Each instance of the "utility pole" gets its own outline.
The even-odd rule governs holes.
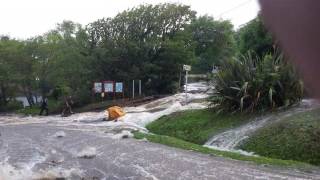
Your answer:
[[[133,79],[132,92],[132,97],[134,100],[135,92],[135,83]]]
[[[179,71],[179,92],[181,92],[181,68]]]
[[[139,95],[140,97],[142,93],[141,88],[141,80],[139,80]]]

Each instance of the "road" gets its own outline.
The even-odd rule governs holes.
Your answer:
[[[314,169],[304,172],[293,169],[274,167],[268,167],[247,162],[243,162],[169,147],[159,144],[129,138],[125,139],[121,138],[126,130],[136,130],[145,131],[145,125],[163,116],[177,111],[206,108],[208,103],[204,100],[208,95],[210,88],[206,83],[191,83],[188,87],[188,103],[186,103],[186,94],[180,93],[160,99],[135,107],[125,107],[126,115],[119,122],[101,121],[105,116],[105,112],[89,112],[75,114],[69,117],[51,116],[42,116],[0,115],[0,180],[52,179],[56,178],[77,179],[105,179],[110,180],[117,179],[126,180],[135,179],[142,180],[147,179],[176,180],[193,179],[197,180],[202,179],[320,179],[320,169]]]
[[[28,179],[55,178],[59,177],[69,179],[119,179],[123,180],[128,179],[162,179],[166,180],[193,179],[298,179],[320,179],[320,173],[319,169],[313,169],[312,171],[304,172],[293,169],[265,166],[218,157],[211,156],[199,153],[168,147],[163,145],[130,138],[124,139],[116,139],[101,131],[86,129],[78,129],[71,126],[63,126],[49,125],[46,123],[31,123],[29,124],[12,124],[0,126],[0,161],[0,179]]]

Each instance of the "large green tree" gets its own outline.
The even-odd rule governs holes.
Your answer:
[[[233,26],[230,21],[217,21],[212,18],[214,17],[206,16],[200,16],[192,22],[188,29],[192,34],[192,38],[195,44],[195,52],[197,59],[195,66],[195,71],[204,73],[212,70],[212,65],[218,65],[226,59],[230,58],[234,54],[234,50],[235,44]]]
[[[122,12],[111,18],[103,18],[91,23],[84,27],[72,21],[64,21],[58,24],[56,28],[42,35],[22,41],[4,37],[0,39],[0,104],[6,104],[9,97],[16,93],[23,93],[33,105],[32,95],[40,95],[44,96],[53,94],[57,98],[63,95],[74,95],[82,103],[86,103],[90,100],[92,81],[109,80],[122,81],[126,83],[125,90],[127,95],[130,91],[131,86],[127,86],[131,80],[142,80],[145,94],[172,93],[178,90],[182,64],[190,64],[194,66],[195,72],[202,73],[210,72],[212,65],[217,65],[234,55],[236,50],[235,45],[233,26],[229,21],[218,21],[209,16],[196,17],[196,12],[192,11],[189,6],[178,4],[165,3],[156,5],[141,5]],[[254,51],[264,48],[256,48],[254,44],[261,45],[260,38],[261,34],[265,35],[259,23],[252,21],[247,26],[240,29],[237,37],[240,51],[246,51],[251,47]],[[256,40],[251,43],[251,39],[247,40],[253,33],[258,34]]]
[[[240,55],[241,54],[245,54],[249,51],[256,53],[259,57],[263,57],[263,55],[267,54],[274,51],[274,43],[271,34],[268,32],[263,23],[260,15],[257,16],[257,17],[249,22],[238,30],[237,37],[237,42]]]
[[[33,72],[33,65],[34,63],[32,59],[28,54],[28,50],[25,43],[7,37],[1,38],[0,43],[0,65],[1,63],[0,75],[1,103],[6,104],[9,97],[20,90],[20,94],[22,92],[27,99],[30,105],[34,104],[33,97],[32,99],[33,94],[35,78]]]
[[[89,36],[89,45],[91,54],[94,58],[93,66],[100,68],[97,71],[97,80],[102,78],[109,79],[124,80],[140,79],[148,83],[150,92],[165,93],[173,92],[178,89],[173,88],[179,79],[180,66],[185,63],[190,63],[194,58],[192,53],[188,52],[193,50],[190,47],[190,42],[184,39],[180,34],[184,31],[187,24],[190,24],[195,17],[195,12],[191,10],[189,6],[173,4],[161,4],[157,5],[142,5],[118,14],[114,19],[102,19],[90,24],[87,28]],[[168,60],[168,54],[174,52],[174,48],[178,48],[174,55],[175,59],[171,57]],[[166,73],[169,66],[173,73]],[[160,83],[162,88],[158,88]],[[165,79],[163,75],[166,74]]]

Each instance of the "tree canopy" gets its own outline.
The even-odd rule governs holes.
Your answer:
[[[192,34],[192,38],[195,44],[195,52],[197,59],[195,66],[198,72],[207,72],[212,70],[212,65],[218,65],[224,60],[230,58],[234,54],[235,50],[235,44],[233,26],[230,21],[215,21],[212,17],[208,16],[201,16],[195,20],[189,25],[189,30]]]
[[[260,15],[257,16],[257,17],[249,22],[238,30],[237,35],[236,35],[239,52],[241,54],[247,54],[248,51],[251,51],[255,53],[260,57],[262,57],[267,54],[273,51],[274,51],[274,42],[272,36],[267,30],[263,23]]]
[[[16,40],[4,35],[0,40],[0,106],[7,104],[11,97],[22,95],[27,96],[30,105],[34,104],[33,95],[51,96],[57,98],[68,95],[74,95],[80,104],[88,103],[92,100],[92,83],[96,81],[109,80],[121,81],[125,83],[125,94],[127,95],[131,92],[129,84],[132,80],[142,80],[145,95],[175,93],[179,88],[183,63],[193,65],[193,71],[197,73],[206,73],[211,71],[213,65],[219,65],[224,61],[234,56],[236,52],[244,52],[251,49],[260,54],[269,49],[272,42],[265,30],[259,18],[250,22],[236,33],[230,21],[216,20],[207,15],[197,17],[195,12],[188,5],[164,3],[164,4],[152,5],[144,4],[119,13],[114,17],[99,19],[84,26],[72,21],[64,21],[46,33],[26,40]]]

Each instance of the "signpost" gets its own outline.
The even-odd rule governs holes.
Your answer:
[[[185,87],[186,101],[186,105],[188,102],[187,87],[188,83],[188,72],[191,71],[191,66],[189,65],[183,65],[183,69],[186,73],[185,78]]]
[[[183,70],[187,72],[187,71],[191,71],[191,66],[189,65],[183,65]]]
[[[119,93],[123,94],[122,95],[122,98],[124,98],[124,84],[123,82],[107,81],[102,81],[100,82],[94,82],[93,87],[93,92],[97,94],[101,94],[101,98],[104,99],[104,97],[108,96],[108,95],[112,94],[113,98],[116,98],[116,94]]]

